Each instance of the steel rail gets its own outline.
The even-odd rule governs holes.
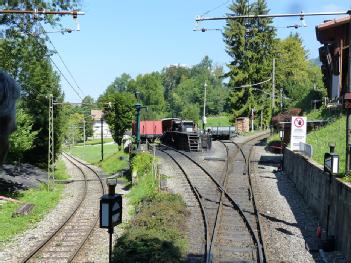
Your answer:
[[[187,173],[186,172],[177,160],[170,154],[166,151],[161,149],[157,149],[160,151],[164,153],[172,159],[176,165],[177,165],[184,175],[194,195],[197,200],[203,217],[205,232],[205,262],[207,263],[211,263],[210,259],[211,259],[209,252],[210,253],[209,231],[208,220],[205,210],[203,202],[202,202],[200,194],[198,190],[192,183]],[[169,146],[164,146],[167,147]]]
[[[63,152],[62,156],[63,156],[69,161],[80,171],[84,178],[84,188],[82,196],[78,203],[71,213],[71,214],[66,217],[63,222],[45,239],[35,248],[23,259],[20,262],[24,263],[29,261],[34,258],[35,255],[40,252],[41,249],[43,248],[65,227],[78,212],[87,196],[88,191],[87,193],[88,183],[87,176],[84,172],[81,167],[80,167],[67,157],[72,157],[70,158],[74,159],[73,157]],[[95,227],[96,223],[97,222],[95,222],[92,229],[90,229],[89,234],[86,235],[84,240],[81,243],[78,249],[75,250],[74,255],[69,258],[68,262],[70,262],[77,254],[83,246],[90,235],[90,234]],[[100,180],[99,180],[102,187],[103,192],[105,192],[105,189],[101,179],[99,178],[98,174],[94,171],[93,171],[95,175],[97,175]],[[92,170],[91,168],[87,166],[88,168]],[[97,220],[98,222],[98,217]]]
[[[216,240],[217,236],[217,230],[218,222],[219,222],[222,215],[223,201],[224,197],[224,192],[222,191],[221,190],[219,204],[217,208],[215,221],[212,233],[212,237],[211,241],[210,252],[211,253],[214,242]],[[225,189],[226,187],[229,169],[229,150],[227,146],[225,146],[226,151],[226,155],[227,157],[225,163],[225,169],[223,177],[224,177],[223,180],[222,184]],[[238,151],[237,150],[234,154],[233,159],[235,158],[238,153]]]
[[[41,242],[39,246],[38,246],[29,253],[21,262],[27,262],[35,256],[46,244],[50,242],[53,238],[71,219],[75,215],[82,204],[85,198],[87,192],[87,188],[86,175],[81,169],[77,167],[81,172],[84,178],[84,191],[82,197],[77,205],[70,215],[69,215],[59,227],[44,240]]]
[[[264,262],[264,256],[263,258],[262,248],[260,244],[260,240],[256,237],[255,233],[250,224],[243,211],[237,203],[225,189],[223,185],[218,182],[205,168],[189,156],[186,154],[178,150],[166,145],[161,145],[172,150],[184,156],[188,159],[203,171],[215,184],[220,192],[222,192],[232,205],[235,210],[237,210],[238,213],[243,220],[246,227],[258,249],[258,253],[260,262]],[[242,145],[246,144],[251,141],[267,135],[267,133],[264,133],[250,139],[242,144]],[[178,166],[182,166],[176,161],[174,162],[176,162]],[[243,150],[239,147],[240,151],[242,151]],[[228,142],[232,143],[232,140]],[[246,161],[246,157],[244,156],[244,157]],[[209,254],[206,256],[210,256]],[[174,158],[171,159],[175,160]]]
[[[232,140],[228,141],[221,141],[223,144],[228,143],[234,144],[240,151],[241,152],[245,162],[245,169],[248,176],[249,185],[250,189],[250,196],[254,210],[255,215],[257,220],[258,236],[259,237],[256,237],[260,262],[268,262],[267,255],[266,257],[265,251],[266,251],[262,236],[262,225],[260,221],[260,217],[257,208],[255,201],[254,193],[252,187],[250,163],[251,161],[251,155],[253,150],[253,146],[250,150],[248,157],[245,154],[242,148],[242,146],[247,144],[252,141],[261,137],[263,137],[266,135],[261,135],[251,139],[240,145]]]
[[[246,156],[243,150],[242,151],[242,146],[247,144],[255,139],[257,139],[261,137],[262,136],[259,136],[247,141],[244,143],[240,145],[237,143],[233,141],[220,141],[224,144],[227,143],[231,143],[238,147],[238,148],[242,155],[244,159],[245,163],[245,169],[248,176],[249,183],[250,189],[250,197],[254,211],[257,221],[258,232],[258,236],[257,238],[255,234],[255,240],[257,247],[259,261],[260,263],[264,262],[268,262],[265,255],[264,248],[262,245],[262,238],[260,233],[262,230],[260,226],[259,220],[258,217],[257,210],[254,198],[254,194],[253,194],[251,182],[249,170],[250,169],[247,160]],[[252,150],[252,148],[251,147],[250,154]]]
[[[85,236],[79,247],[71,257],[70,256],[69,262],[70,262],[77,256],[79,252],[83,247],[86,242],[98,223],[99,221],[99,215],[97,212],[95,219],[95,221],[91,228],[87,231]],[[105,188],[102,180],[97,172],[88,165],[82,162],[77,158],[72,155],[71,155],[67,153],[63,153],[66,155],[71,158],[75,161],[87,168],[92,172],[93,172],[98,179],[99,182],[101,186],[102,192],[102,194],[105,194]],[[78,166],[72,162],[76,167],[80,167]],[[88,179],[87,182],[89,181]]]

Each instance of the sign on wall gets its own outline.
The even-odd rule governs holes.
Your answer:
[[[293,116],[291,122],[291,141],[290,139],[291,145],[291,150],[294,151],[299,151],[300,149],[300,142],[305,143],[306,141],[307,122],[307,118],[305,117],[297,116]]]

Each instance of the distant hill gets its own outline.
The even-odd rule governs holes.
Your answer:
[[[311,62],[316,65],[319,66],[321,66],[321,63],[319,57],[312,59],[310,59],[310,63]]]

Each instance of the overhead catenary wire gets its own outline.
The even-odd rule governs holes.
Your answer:
[[[272,78],[270,78],[264,81],[252,84],[247,84],[235,87],[232,88],[234,89],[238,89],[251,87],[258,86],[262,84],[266,83],[272,80]]]
[[[66,77],[57,65],[49,55],[48,57],[53,64],[59,72],[60,74],[65,80],[68,84],[73,90],[78,97],[82,100],[84,99],[80,96],[79,92],[78,92],[73,86]]]
[[[220,8],[230,2],[230,0],[229,0],[227,1],[226,1],[219,5],[213,8],[208,10],[201,15],[207,15],[207,14],[216,10]]]
[[[83,91],[79,86],[76,80],[71,72],[64,61],[62,57],[51,40],[50,38],[45,31],[44,27],[40,24],[40,25],[43,30],[45,34],[45,35],[50,43],[54,49],[60,60],[64,66],[70,76],[74,82],[77,88],[79,89],[83,96],[84,96],[84,92]]]

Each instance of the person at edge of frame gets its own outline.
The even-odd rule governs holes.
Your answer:
[[[20,95],[20,88],[12,77],[2,70],[0,70],[0,173],[9,149],[9,137],[16,129],[16,101]]]

